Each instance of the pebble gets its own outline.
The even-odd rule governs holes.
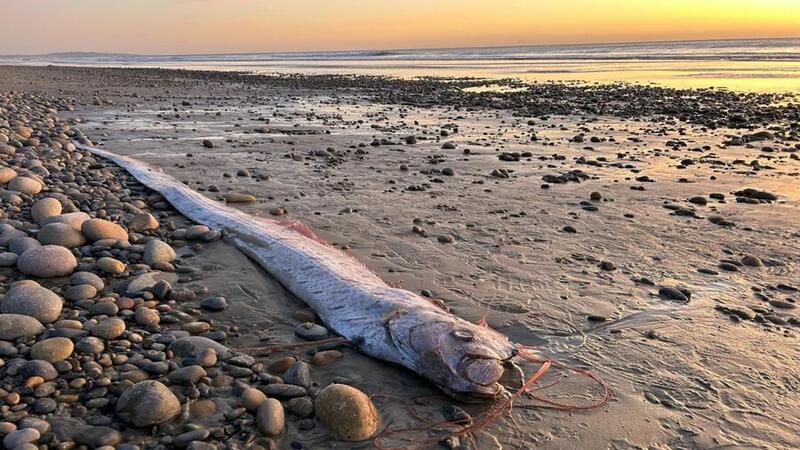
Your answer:
[[[185,448],[191,443],[195,441],[203,441],[210,436],[210,430],[201,428],[183,433],[175,437],[172,444],[177,448]]]
[[[251,203],[257,201],[256,197],[250,194],[233,192],[224,195],[226,202],[231,203]]]
[[[105,446],[109,446],[113,447],[119,445],[123,437],[119,431],[107,426],[98,426],[87,425],[78,428],[74,434],[73,438],[77,444],[86,446],[95,449]]]
[[[111,340],[119,337],[125,332],[126,328],[125,323],[122,319],[116,318],[108,318],[94,325],[91,330],[91,334],[98,337]]]
[[[62,205],[56,198],[48,197],[38,200],[31,209],[31,216],[39,225],[43,225],[44,220],[54,216],[60,215],[62,211]]]
[[[25,429],[15,430],[6,435],[3,440],[3,444],[6,449],[15,449],[19,448],[24,444],[34,443],[39,440],[41,436],[38,430],[31,428],[27,428]]]
[[[309,322],[305,322],[296,326],[294,330],[295,335],[303,339],[311,341],[315,341],[325,339],[329,337],[328,330],[324,327],[320,325]]]
[[[78,351],[91,354],[99,354],[105,349],[105,345],[103,340],[93,336],[89,336],[84,338],[77,342],[75,346]]]
[[[40,334],[44,331],[44,326],[36,319],[30,316],[17,314],[0,314],[0,340],[13,341],[21,337],[32,336],[36,336]]]
[[[208,297],[200,301],[200,306],[204,309],[217,312],[222,311],[228,308],[228,303],[225,297],[219,296],[215,296],[211,297]]]
[[[206,337],[198,336],[184,336],[170,343],[168,348],[178,356],[184,358],[188,357],[197,358],[201,353],[207,349],[211,349],[215,351],[217,355],[222,357],[223,359],[228,357],[230,353],[229,349],[223,345]]]
[[[305,362],[301,361],[297,361],[284,373],[283,379],[285,383],[300,386],[308,390],[311,386],[312,380],[310,366]]]
[[[182,367],[172,371],[167,377],[170,382],[175,384],[190,385],[196,384],[201,379],[207,375],[205,369],[198,365],[189,365],[191,366]]]
[[[240,405],[250,411],[256,410],[268,397],[261,391],[257,389],[252,388],[248,388],[243,391],[240,397]]]
[[[761,267],[764,265],[761,259],[755,256],[750,255],[746,255],[741,259],[741,263],[746,266],[753,267]]]
[[[17,268],[20,272],[37,277],[44,278],[58,277],[71,274],[77,266],[77,261],[74,255],[67,249],[63,247],[54,245],[45,245],[28,250],[21,255],[17,262]]]
[[[329,434],[336,439],[348,441],[359,441],[367,439],[375,433],[379,424],[379,414],[367,395],[355,388],[344,384],[331,384],[320,391],[315,400],[315,413],[327,428]]]
[[[102,257],[97,261],[97,265],[103,272],[116,275],[122,274],[126,268],[124,263],[116,259],[109,257]]]
[[[342,352],[335,350],[324,350],[314,354],[311,360],[312,364],[318,367],[324,367],[329,365],[339,360],[344,356]]]
[[[71,339],[60,337],[52,337],[34,344],[31,350],[31,358],[46,361],[52,363],[65,360],[71,356],[74,350],[74,345]]]
[[[140,306],[135,309],[135,320],[137,324],[144,325],[156,325],[160,323],[161,319],[158,311],[149,308],[144,306]]]
[[[97,290],[94,286],[87,284],[79,284],[81,285],[72,286],[67,289],[64,293],[64,298],[72,302],[77,301],[89,299],[94,298],[97,294]]]
[[[110,221],[102,219],[90,219],[82,223],[81,227],[81,231],[90,242],[106,239],[128,241],[128,233],[120,226]]]
[[[292,413],[300,417],[311,417],[314,413],[314,404],[310,397],[297,397],[289,400],[286,405],[288,410]]]
[[[771,299],[773,300],[769,300],[769,304],[774,307],[776,308],[783,309],[794,309],[798,306],[794,303],[777,299]]]
[[[36,318],[39,322],[46,323],[50,323],[56,321],[61,313],[62,309],[62,299],[50,290],[42,287],[37,282],[30,280],[25,280],[13,284],[2,300],[0,307],[0,313],[22,314]]]
[[[15,178],[17,175],[16,171],[8,167],[0,167],[0,184],[6,184]]]
[[[12,267],[16,265],[19,255],[15,253],[11,252],[0,252],[0,267]]]
[[[37,235],[37,240],[43,245],[58,245],[64,247],[71,248],[78,247],[86,243],[86,239],[82,233],[67,224],[57,222],[48,224],[41,228]]]
[[[144,247],[143,259],[148,265],[152,266],[159,263],[170,263],[176,259],[176,253],[170,245],[160,240],[155,239],[148,242]]]
[[[284,410],[282,405],[277,399],[267,398],[259,407],[256,416],[257,424],[259,431],[269,437],[279,436],[283,431],[285,424]]]
[[[177,416],[181,409],[180,403],[173,393],[162,383],[152,380],[145,380],[137,383],[123,393],[119,398],[116,404],[116,414],[125,422],[138,427],[145,427],[168,422]]]
[[[20,192],[28,195],[33,196],[41,192],[43,188],[43,186],[41,182],[33,178],[25,176],[17,176],[8,183],[8,189],[14,191]]]
[[[670,287],[661,287],[659,290],[659,296],[666,299],[679,301],[688,303],[689,299],[684,292],[676,288]]]
[[[299,397],[307,395],[307,390],[300,386],[288,384],[275,383],[262,386],[260,389],[269,397],[273,397],[286,399],[295,397]]]
[[[148,213],[142,213],[138,214],[131,219],[128,225],[130,230],[138,232],[146,231],[150,231],[158,229],[160,225],[158,221],[152,214]]]
[[[268,367],[268,372],[275,374],[282,374],[288,370],[297,360],[296,358],[291,356],[287,356],[279,359],[271,363]]]

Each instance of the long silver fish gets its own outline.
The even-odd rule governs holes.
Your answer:
[[[458,397],[496,397],[505,391],[500,383],[509,360],[517,355],[517,348],[502,334],[485,326],[471,323],[446,312],[426,298],[406,290],[391,287],[357,260],[342,251],[275,221],[250,215],[204,196],[158,169],[131,158],[88,146],[76,144],[78,148],[116,163],[147,187],[158,192],[179,211],[194,222],[224,231],[236,247],[252,258],[291,292],[313,308],[325,325],[354,344],[358,350],[372,357],[401,365],[428,379],[445,392]]]

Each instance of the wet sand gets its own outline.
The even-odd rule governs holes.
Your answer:
[[[797,345],[800,247],[798,109],[790,99],[717,93],[687,98],[669,90],[566,88],[549,97],[487,91],[462,95],[442,81],[392,82],[374,78],[256,77],[167,71],[0,67],[0,90],[42,92],[75,99],[74,111],[62,111],[98,146],[154,164],[215,199],[230,191],[251,193],[259,200],[240,209],[267,217],[285,210],[284,218],[303,221],[328,241],[349,251],[388,282],[441,299],[457,315],[473,321],[485,316],[489,324],[518,342],[535,345],[542,355],[593,371],[612,387],[615,399],[602,409],[580,413],[521,408],[486,430],[505,448],[794,448],[800,446],[800,352]],[[230,309],[209,316],[215,321],[238,325],[240,332],[225,343],[233,348],[294,340],[292,313],[304,306],[228,244],[216,241],[195,257],[205,269],[199,283],[231,301]],[[403,370],[346,350],[344,359],[312,372],[320,387],[341,376],[366,393],[408,398],[438,393],[431,385]],[[368,448],[369,444],[330,443],[321,427],[300,431],[297,418],[287,417],[287,432],[277,441],[282,449],[298,441],[308,448]],[[599,393],[580,379],[570,376],[539,393],[568,403],[588,403]],[[414,426],[401,402],[375,399],[383,420],[391,426]],[[759,202],[734,193],[748,187],[769,192],[777,199]],[[439,421],[439,407],[451,401],[442,396],[422,410]],[[690,291],[689,299],[669,299],[665,286]],[[486,406],[465,406],[476,415]],[[560,379],[556,370],[542,384]],[[485,435],[479,448],[493,448]],[[262,358],[267,364],[284,355]],[[671,107],[678,118],[665,118]]]

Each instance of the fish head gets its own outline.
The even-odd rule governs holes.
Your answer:
[[[420,323],[408,329],[407,342],[410,351],[415,354],[417,371],[435,383],[444,391],[454,397],[464,399],[486,398],[495,399],[506,391],[500,382],[509,366],[509,360],[517,354],[516,347],[502,334],[487,327],[477,325],[461,320],[441,320]]]

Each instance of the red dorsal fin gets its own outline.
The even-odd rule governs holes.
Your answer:
[[[293,220],[287,220],[278,222],[279,225],[281,225],[306,237],[313,240],[326,245],[331,245],[322,239],[313,232],[309,226],[302,222]]]

